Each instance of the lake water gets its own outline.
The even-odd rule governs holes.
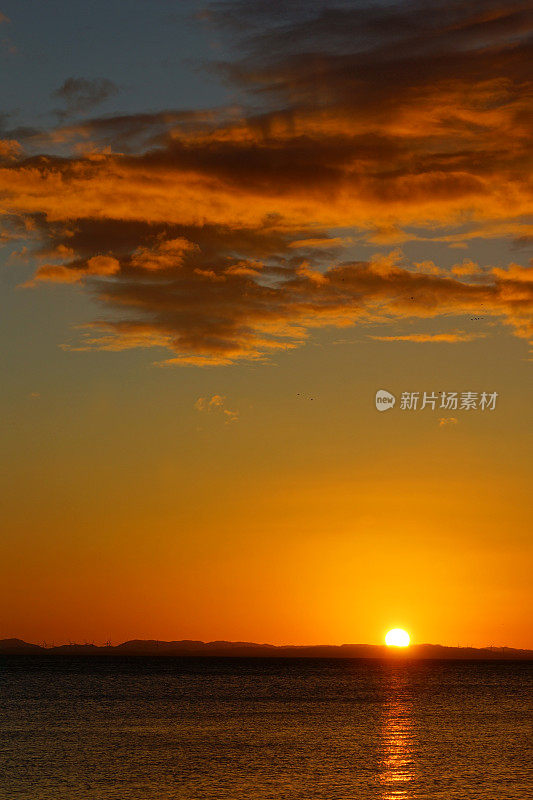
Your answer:
[[[532,734],[532,664],[527,662],[387,662],[352,660],[312,660],[20,657],[0,657],[0,798],[8,800],[329,800],[511,800],[533,799]]]

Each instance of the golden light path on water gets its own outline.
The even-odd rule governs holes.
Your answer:
[[[401,672],[391,675],[390,694],[386,702],[384,716],[382,732],[382,742],[383,752],[380,779],[383,791],[382,800],[410,800],[412,785],[414,778],[413,742],[412,714],[411,702],[406,693],[406,674]]]

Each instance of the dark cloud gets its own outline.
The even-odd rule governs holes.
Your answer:
[[[344,327],[353,324],[480,313],[507,321],[521,337],[531,335],[530,315],[533,302],[533,285],[531,271],[516,265],[508,270],[496,270],[483,284],[463,282],[449,276],[422,274],[403,264],[399,250],[367,262],[345,263],[322,271],[305,261],[278,257],[275,263],[231,256],[218,241],[217,256],[207,256],[193,240],[181,239],[160,239],[150,247],[140,247],[130,257],[119,260],[102,256],[72,261],[61,268],[47,265],[38,270],[35,281],[87,282],[88,287],[108,309],[121,309],[120,322],[109,319],[89,327],[79,347],[117,350],[133,347],[162,346],[174,353],[165,363],[188,364],[226,364],[241,360],[263,360],[278,350],[291,349],[303,343],[313,329],[327,326]],[[466,334],[452,339],[468,341],[475,337]]]
[[[118,93],[119,89],[114,82],[106,78],[96,78],[68,77],[57,90],[53,92],[52,97],[65,102],[66,109],[58,112],[59,116],[68,116],[85,113]]]

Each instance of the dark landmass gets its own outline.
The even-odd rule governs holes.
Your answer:
[[[153,656],[199,657],[322,658],[368,658],[377,659],[390,658],[419,659],[484,660],[533,660],[533,651],[502,647],[475,648],[471,647],[451,647],[429,644],[416,644],[406,648],[392,648],[381,645],[347,644],[342,645],[280,646],[242,642],[215,641],[206,643],[201,641],[187,640],[167,642],[152,640],[131,640],[118,645],[71,644],[58,646],[43,646],[27,643],[19,639],[2,639],[0,643],[0,654],[39,655]]]

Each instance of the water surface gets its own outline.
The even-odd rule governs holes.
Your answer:
[[[527,662],[391,662],[339,659],[214,659],[4,656],[0,660],[0,798],[10,800],[246,800],[526,800],[533,797],[531,734],[532,664]]]

